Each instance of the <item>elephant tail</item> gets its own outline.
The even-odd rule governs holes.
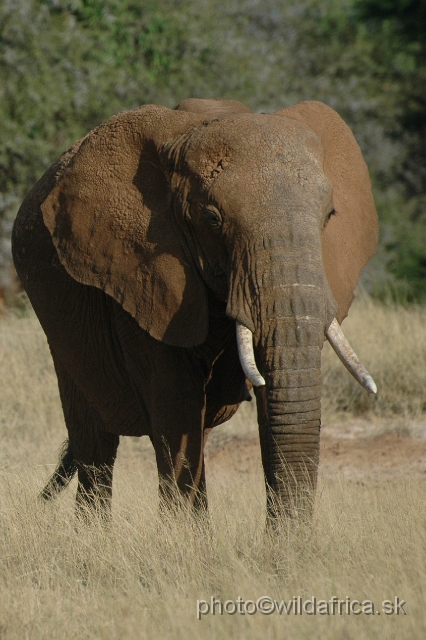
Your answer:
[[[56,497],[63,489],[67,487],[69,483],[77,472],[77,465],[68,439],[63,445],[60,451],[60,456],[59,463],[57,467],[39,496],[43,500],[50,500]]]

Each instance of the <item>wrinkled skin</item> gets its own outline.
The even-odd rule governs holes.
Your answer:
[[[316,484],[320,438],[320,358],[325,332],[335,316],[340,323],[348,312],[360,272],[377,247],[377,223],[368,172],[352,133],[333,110],[319,102],[306,102],[273,114],[254,114],[235,101],[185,100],[174,111],[151,105],[113,117],[68,150],[31,191],[21,207],[13,232],[14,263],[46,334],[55,365],[69,438],[61,463],[42,495],[48,499],[78,470],[78,503],[110,504],[112,472],[120,435],[150,436],[155,449],[162,493],[173,484],[197,506],[206,505],[203,448],[209,429],[229,419],[250,393],[237,354],[235,320],[252,330],[256,363],[267,384],[256,389],[260,438],[270,517],[278,511],[290,512],[301,495],[311,496]]]

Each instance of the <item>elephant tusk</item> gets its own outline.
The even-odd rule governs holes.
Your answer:
[[[254,386],[258,387],[263,386],[266,384],[264,379],[257,368],[254,355],[253,344],[253,336],[251,331],[246,327],[237,321],[236,324],[236,331],[238,351],[241,365],[246,376]]]
[[[377,387],[373,379],[358,358],[349,343],[336,319],[334,319],[326,332],[326,337],[339,358],[347,369],[362,387],[372,394],[377,393]]]

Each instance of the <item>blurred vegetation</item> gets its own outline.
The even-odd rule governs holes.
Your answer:
[[[172,107],[186,97],[235,98],[257,111],[272,111],[305,99],[319,99],[336,109],[351,126],[359,142],[371,172],[382,229],[382,245],[374,276],[376,294],[383,297],[385,291],[401,300],[418,301],[426,297],[426,9],[426,0],[230,0],[226,3],[213,0],[0,0],[0,261],[0,288],[11,284],[9,232],[20,201],[49,165],[75,140],[116,112],[150,102]]]

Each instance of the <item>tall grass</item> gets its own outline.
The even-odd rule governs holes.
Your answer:
[[[355,302],[342,326],[347,337],[358,355],[373,377],[378,387],[377,397],[367,394],[343,368],[328,343],[324,344],[322,363],[323,395],[323,409],[327,415],[343,412],[354,414],[368,413],[386,417],[396,415],[417,417],[426,409],[426,307],[414,307],[405,308],[373,301],[364,295],[360,300]]]
[[[243,474],[230,464],[219,469],[207,463],[210,522],[196,519],[184,511],[176,517],[158,512],[156,469],[148,444],[134,438],[123,439],[116,467],[112,523],[95,520],[89,526],[74,518],[74,485],[55,502],[41,506],[35,498],[55,462],[56,452],[65,435],[54,374],[45,340],[34,317],[20,320],[10,319],[0,322],[0,430],[2,445],[0,452],[0,639],[56,639],[177,638],[322,638],[326,639],[425,638],[426,530],[425,483],[409,478],[351,482],[338,475],[321,479],[311,527],[294,522],[284,523],[278,536],[266,534],[263,479],[259,460],[248,461]],[[364,300],[355,306],[343,328],[379,385],[381,395],[377,401],[364,400],[334,355],[324,351],[324,411],[338,420],[343,411],[386,416],[394,412],[418,417],[423,407],[423,310],[397,310]],[[328,600],[332,597],[374,601],[376,611],[381,611],[382,600],[404,599],[406,615],[301,615],[223,614],[196,616],[196,600],[235,600],[257,600],[260,596],[289,601],[295,596]],[[236,429],[243,433],[254,429],[253,411],[245,410],[231,425],[219,427],[223,434]]]
[[[38,474],[2,474],[0,555],[2,559],[0,578],[0,626],[3,638],[79,638],[83,639],[148,638],[347,638],[354,639],[389,638],[422,638],[426,632],[426,618],[424,610],[426,576],[424,487],[407,479],[403,483],[389,482],[367,486],[349,483],[341,478],[320,485],[312,527],[303,529],[297,522],[286,523],[277,537],[264,534],[264,496],[255,474],[248,473],[245,477],[229,472],[227,485],[215,486],[215,477],[210,477],[211,524],[193,519],[185,512],[174,518],[157,513],[155,481],[145,470],[126,474],[123,468],[117,473],[112,525],[94,521],[90,526],[79,523],[74,517],[70,495],[41,509],[34,499],[35,487],[39,485]],[[196,600],[211,602],[211,596],[223,600],[256,600],[262,596],[288,601],[297,596],[329,600],[333,597],[374,601],[374,615],[221,615],[196,617]],[[398,597],[406,602],[406,615],[383,616],[381,602]]]

